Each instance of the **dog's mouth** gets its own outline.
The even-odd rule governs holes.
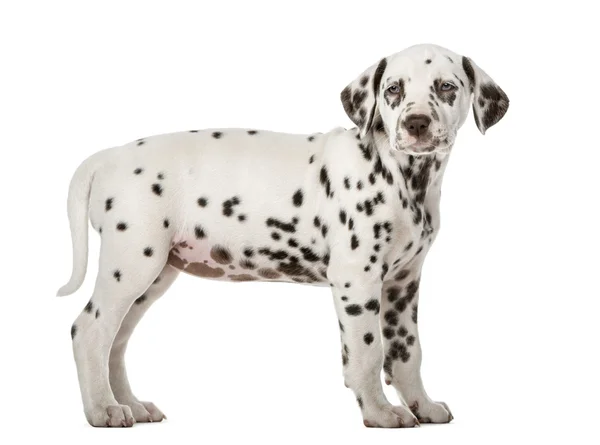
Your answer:
[[[454,143],[454,139],[448,133],[440,135],[434,136],[430,133],[426,138],[419,138],[411,137],[403,138],[399,135],[395,142],[394,147],[395,150],[412,155],[425,155],[433,153],[447,153]]]
[[[447,153],[451,147],[453,142],[449,136],[445,135],[446,136],[437,136],[428,138],[425,140],[417,140],[411,143],[405,143],[407,141],[397,140],[394,148],[398,151],[413,155],[425,155],[433,153]]]

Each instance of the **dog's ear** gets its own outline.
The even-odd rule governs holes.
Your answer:
[[[476,124],[481,133],[485,134],[486,130],[502,119],[509,107],[509,100],[507,96],[501,88],[480,68],[468,57],[463,57],[462,61],[463,67],[469,80],[471,90],[474,94],[473,101],[473,111]]]
[[[356,124],[360,131],[360,136],[364,137],[370,129],[373,122],[381,80],[383,74],[387,65],[387,61],[384,57],[378,63],[373,65],[366,70],[343,90],[340,97],[345,111],[351,120]]]

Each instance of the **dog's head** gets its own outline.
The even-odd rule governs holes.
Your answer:
[[[435,152],[446,152],[452,147],[458,130],[466,119],[472,101],[475,121],[482,134],[501,119],[507,111],[509,103],[508,97],[494,81],[470,59],[435,45],[417,45],[383,59],[365,71],[342,91],[341,98],[346,113],[359,128],[361,137],[373,130],[375,139],[387,136],[393,149],[412,154],[423,154]]]

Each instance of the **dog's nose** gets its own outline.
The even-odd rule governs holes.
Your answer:
[[[419,138],[427,132],[432,119],[425,115],[421,114],[413,114],[408,116],[407,116],[403,123],[403,125],[406,129],[410,135]]]

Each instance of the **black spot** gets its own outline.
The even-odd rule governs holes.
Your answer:
[[[296,232],[296,229],[293,223],[286,223],[278,220],[274,218],[268,218],[266,221],[266,225],[269,227],[275,227],[285,232],[292,233]]]
[[[206,207],[208,203],[208,199],[204,197],[200,197],[202,198],[198,198],[197,203],[200,207]]]
[[[91,300],[86,304],[85,308],[84,306],[84,311],[89,314],[90,313],[92,312],[93,308],[93,304]]]
[[[342,322],[338,320],[340,331],[344,332],[344,327],[342,323],[340,323]]]
[[[196,225],[194,229],[195,236],[198,240],[199,239],[205,238],[206,235],[204,230],[200,225]]]
[[[430,64],[432,62],[431,59],[426,59],[425,63],[428,64]]]
[[[74,323],[71,328],[71,337],[73,340],[77,332],[77,327]]]
[[[363,188],[363,184],[362,181],[359,180],[357,183],[357,189],[360,190]]]
[[[320,260],[320,257],[311,250],[311,249],[307,247],[303,247],[299,250],[302,252],[304,259],[311,262],[315,262]]]
[[[323,237],[327,237],[326,236],[328,232],[328,228],[327,225],[323,224],[321,228],[321,232]]]
[[[100,314],[100,310],[98,308],[95,313],[95,317],[96,319],[99,318]]]
[[[246,215],[242,214],[238,215],[238,219],[241,223],[242,222],[246,220]]]
[[[360,409],[363,409],[363,401],[361,397],[357,397],[357,402],[358,404]]]
[[[408,333],[408,331],[405,326],[400,326],[400,328],[398,330],[398,335],[402,337],[405,337]]]
[[[368,345],[369,345],[374,341],[374,337],[372,333],[366,333],[363,337],[364,342]]]
[[[119,231],[124,231],[128,228],[127,224],[123,222],[119,222],[116,226],[116,229]]]
[[[378,300],[376,299],[370,299],[365,305],[365,309],[375,312],[375,314],[378,314],[380,310],[380,304]]]
[[[470,88],[471,92],[473,91],[475,84],[475,75],[474,70],[468,58],[463,56],[462,61],[463,68],[466,74],[470,84]]]
[[[108,198],[105,202],[105,211],[108,211],[112,209],[113,202],[113,198]]]
[[[153,254],[154,253],[152,248],[150,247],[146,247],[143,252],[146,257],[151,257]]]
[[[412,308],[412,320],[415,324],[417,323],[418,315],[418,307],[417,305],[413,305]]]
[[[342,296],[341,299],[343,301],[348,301],[348,297],[346,296]]]
[[[343,210],[341,210],[339,214],[340,221],[342,224],[346,224],[347,218],[346,212]]]
[[[145,141],[142,139],[140,139],[135,142],[137,142],[137,146],[141,146],[141,145],[145,144]]]
[[[141,305],[139,304],[141,304],[147,300],[147,298],[146,294],[143,294],[135,300],[135,304]]]
[[[358,146],[361,151],[363,158],[367,161],[371,161],[372,159],[372,151],[371,146],[367,144],[359,143]]]
[[[245,256],[250,257],[252,257],[254,254],[253,249],[249,248],[245,248],[243,252]]]
[[[277,241],[281,239],[281,235],[276,232],[272,232],[271,235],[271,237],[272,239]]]
[[[389,327],[385,327],[382,331],[384,337],[389,340],[390,339],[392,339],[395,335],[395,330]]]
[[[389,302],[393,302],[397,300],[398,299],[400,295],[401,289],[397,287],[391,287],[387,289],[387,297]]]
[[[188,132],[193,133],[198,133],[199,130],[191,130]]]
[[[156,183],[152,185],[152,190],[156,195],[161,196],[163,191],[162,186],[159,184]]]
[[[354,250],[359,246],[359,242],[357,237],[354,233],[351,238],[351,249]]]
[[[288,241],[288,245],[291,247],[296,248],[300,245],[298,243],[295,239],[291,238]]]
[[[350,179],[347,177],[345,177],[344,180],[344,185],[346,189],[350,189],[351,188]]]
[[[162,180],[164,179],[164,175],[163,173],[159,173],[157,176],[157,179]]]
[[[221,138],[222,134],[222,132],[215,131],[217,132],[213,132],[212,135],[213,138],[217,139]]]
[[[407,345],[411,346],[414,345],[416,339],[415,338],[413,335],[411,335],[407,337],[406,340]]]
[[[315,137],[314,136],[310,136],[306,139],[310,142],[314,141]]]
[[[347,305],[345,308],[346,313],[349,315],[356,316],[360,315],[363,311],[361,306],[357,304],[350,304],[352,305]]]
[[[385,321],[390,325],[395,326],[398,324],[398,313],[394,310],[389,310],[385,312],[384,317]]]
[[[400,270],[395,276],[394,279],[398,281],[400,281],[406,278],[410,273],[410,271],[406,269],[402,269],[404,270]]]
[[[138,175],[142,173],[143,171],[143,169],[141,168],[137,168],[134,170],[134,174]]]
[[[314,155],[311,155],[309,159],[309,164],[312,164],[314,161]]]
[[[293,198],[293,202],[294,206],[299,207],[302,205],[303,201],[303,193],[301,189],[299,189],[294,193]]]
[[[378,258],[374,255],[370,256],[370,262],[372,263],[376,263],[377,259]]]
[[[346,282],[348,283],[345,283],[344,287],[346,288],[350,288],[351,287],[351,283],[350,282]]]
[[[354,222],[352,218],[349,218],[348,224],[348,228],[349,230],[353,230],[354,226]]]
[[[163,224],[164,228],[168,228],[170,224],[169,220],[165,218],[163,221]]]
[[[325,188],[325,192],[327,197],[332,197],[333,193],[331,189],[331,184],[330,180],[328,176],[327,168],[323,165],[320,171],[320,181],[321,185]]]
[[[115,270],[113,273],[113,277],[115,278],[117,282],[120,282],[120,280],[122,276],[120,271],[119,270]]]
[[[249,130],[246,132],[250,135],[254,135],[257,134],[257,131],[255,130]]]

